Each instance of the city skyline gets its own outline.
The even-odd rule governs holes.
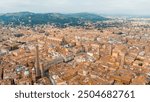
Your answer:
[[[118,0],[104,0],[106,1],[100,0],[81,0],[83,1],[77,0],[56,0],[45,0],[44,2],[40,0],[33,1],[29,0],[22,1],[18,0],[7,0],[3,1],[1,0],[0,7],[0,13],[6,13],[19,12],[28,11],[38,13],[47,13],[51,12],[66,13],[70,13],[85,12],[101,14],[112,15],[145,15],[150,15],[148,11],[150,10],[149,4],[150,6],[150,1],[148,0],[128,0],[124,1]]]

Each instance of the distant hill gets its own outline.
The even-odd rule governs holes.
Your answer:
[[[20,25],[20,24],[24,25],[28,25],[45,24],[53,24],[59,26],[68,25],[75,26],[79,25],[83,25],[87,22],[95,22],[99,21],[108,20],[107,18],[94,14],[86,13],[79,13],[69,14],[53,13],[40,13],[24,12],[20,12],[16,13],[9,13],[0,15],[0,22],[5,25],[11,24],[16,25]]]
[[[89,21],[87,20],[94,21],[96,22],[97,21],[107,20],[107,19],[101,16],[95,14],[85,13],[76,13],[74,14],[68,14],[68,16],[80,19],[85,20]]]

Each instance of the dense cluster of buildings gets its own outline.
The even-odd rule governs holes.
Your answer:
[[[0,84],[3,85],[61,85],[123,85],[121,84],[128,85],[130,84],[135,85],[141,85],[150,84],[150,29],[146,26],[150,26],[150,24],[145,22],[135,23],[138,22],[133,20],[131,21],[127,21],[122,24],[122,21],[120,27],[113,25],[112,21],[106,23],[111,25],[110,27],[102,28],[101,29],[91,28],[89,29],[81,27],[75,27],[59,28],[48,25],[44,25],[32,27],[27,27],[21,26],[13,27],[9,26],[5,27],[1,26],[0,29],[0,47]]]

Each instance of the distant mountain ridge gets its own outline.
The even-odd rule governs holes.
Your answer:
[[[79,25],[83,25],[87,22],[95,22],[100,21],[107,20],[109,19],[95,14],[87,13],[75,13],[69,14],[53,13],[40,13],[24,12],[19,12],[17,13],[8,13],[0,15],[0,22],[5,25],[11,24],[16,25],[20,25],[20,24],[24,25],[28,25],[45,24],[53,24],[58,26],[69,25],[74,26]]]

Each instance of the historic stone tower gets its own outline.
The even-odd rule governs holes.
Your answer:
[[[36,78],[39,78],[41,76],[40,71],[40,64],[39,60],[40,62],[39,55],[39,47],[40,46],[36,45],[36,53],[35,66]]]

